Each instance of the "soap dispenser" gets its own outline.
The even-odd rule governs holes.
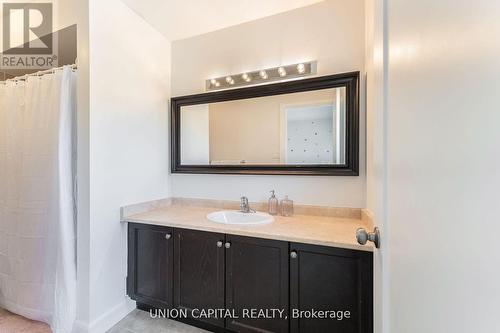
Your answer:
[[[281,204],[282,216],[288,217],[293,215],[294,212],[293,201],[288,198],[288,196],[287,194],[283,200],[281,200]]]
[[[272,194],[268,201],[268,213],[272,215],[277,215],[278,213],[278,207],[279,203],[278,200],[275,195],[275,191],[274,190],[270,190],[271,194]]]

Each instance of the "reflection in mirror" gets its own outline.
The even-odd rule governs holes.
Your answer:
[[[206,104],[201,104],[181,107],[180,127],[181,165],[322,165],[345,164],[346,144],[346,87],[320,90]]]

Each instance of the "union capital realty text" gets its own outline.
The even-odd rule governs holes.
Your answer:
[[[192,318],[196,319],[205,318],[217,319],[222,318],[239,319],[237,318],[260,319],[287,318],[288,314],[285,310],[276,308],[266,309],[249,308],[247,309],[242,309],[238,312],[233,309],[155,309],[150,309],[149,313],[151,318],[164,318],[175,319]],[[291,314],[291,318],[324,319],[333,319],[342,320],[351,318],[351,312],[344,310],[314,310],[316,309],[304,310],[292,309]]]

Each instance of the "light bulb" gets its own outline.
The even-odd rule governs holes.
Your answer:
[[[247,73],[243,73],[245,74],[242,74],[242,78],[245,80],[247,80],[249,77]]]
[[[297,70],[299,74],[303,74],[305,71],[305,65],[302,63],[301,63],[297,65]]]
[[[259,73],[260,77],[263,79],[267,79],[268,77],[267,72],[265,70],[261,70]]]
[[[232,79],[228,82],[231,86],[232,85],[235,83],[234,79],[230,78]]]
[[[226,82],[229,83],[233,80],[231,76],[227,76],[229,77],[226,77]]]
[[[286,72],[285,68],[281,67],[279,67],[278,70],[279,75],[282,77],[286,76],[287,73]]]
[[[212,85],[215,85],[217,81],[215,79],[211,79],[210,81]]]
[[[220,84],[217,80],[214,85],[217,87],[221,86],[220,85]]]

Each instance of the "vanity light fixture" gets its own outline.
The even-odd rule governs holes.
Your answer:
[[[243,73],[242,76],[243,80],[245,80],[245,82],[249,82],[251,81],[251,77],[246,73]]]
[[[248,71],[243,73],[228,75],[221,77],[213,78],[206,80],[206,90],[208,91],[251,85],[264,84],[270,82],[284,80],[295,79],[316,74],[317,70],[317,61],[312,61],[310,62],[305,62],[283,66],[281,66],[253,71]]]
[[[218,80],[212,79],[211,78],[210,83],[211,85],[215,87],[219,87],[220,86],[220,82],[216,81]]]
[[[302,63],[301,63],[297,65],[297,69],[298,73],[303,74],[305,71],[305,65]]]
[[[283,67],[279,67],[278,70],[278,72],[281,77],[285,77],[287,73],[286,72],[285,68]]]

